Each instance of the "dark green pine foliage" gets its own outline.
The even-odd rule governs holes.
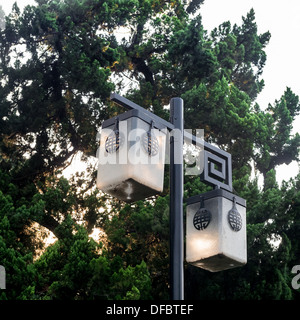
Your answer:
[[[262,78],[266,57],[265,49],[270,38],[269,31],[258,35],[254,10],[249,11],[238,26],[225,22],[208,34],[201,22],[201,0],[185,1],[137,0],[66,0],[62,1],[36,0],[36,6],[27,6],[22,13],[15,4],[11,14],[4,19],[0,12],[0,224],[0,265],[5,266],[7,275],[7,290],[0,292],[3,299],[169,299],[169,188],[168,165],[166,169],[164,192],[148,201],[142,201],[129,205],[107,196],[95,188],[96,166],[90,161],[97,152],[96,133],[102,121],[124,111],[109,101],[109,94],[113,91],[121,92],[130,99],[168,120],[170,114],[164,107],[173,96],[181,96],[185,103],[185,128],[205,129],[205,139],[232,154],[234,192],[247,200],[247,221],[248,263],[244,267],[218,273],[211,273],[185,264],[185,296],[190,299],[299,299],[299,292],[291,287],[293,265],[300,264],[299,232],[300,176],[278,185],[276,181],[277,165],[299,161],[299,134],[292,135],[293,123],[299,112],[299,99],[289,87],[278,100],[268,106],[259,106],[254,101],[265,85]],[[185,198],[210,190],[198,177],[185,176]],[[61,171],[68,166],[75,155],[80,155],[88,169],[69,178],[61,177]],[[45,249],[46,230],[53,232],[58,240]],[[263,177],[263,186],[250,176],[252,165]],[[101,236],[95,240],[89,236],[95,228],[102,230]]]
[[[266,126],[263,130],[266,132],[260,135],[255,142],[257,149],[257,151],[254,156],[257,168],[265,176],[269,170],[274,169],[279,165],[284,164],[289,164],[293,161],[299,160],[299,151],[300,137],[298,132],[292,136],[293,124],[296,116],[299,115],[300,110],[299,97],[293,93],[291,89],[287,88],[283,95],[279,100],[275,100],[274,104],[269,104],[265,114],[264,114]]]

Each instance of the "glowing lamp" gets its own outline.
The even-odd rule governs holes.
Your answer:
[[[160,124],[156,122],[144,113],[134,109],[119,115],[115,118],[109,119],[103,122],[100,137],[100,146],[98,150],[98,160],[97,187],[103,191],[119,199],[127,202],[131,202],[146,198],[155,195],[163,190],[165,153],[167,129]]]
[[[186,261],[193,265],[213,272],[220,271],[244,265],[247,261],[246,230],[246,201],[243,199],[227,191],[220,189],[215,190],[199,195],[187,199],[186,238]]]

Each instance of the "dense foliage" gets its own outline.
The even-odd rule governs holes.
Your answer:
[[[36,6],[26,6],[22,13],[16,4],[8,16],[4,17],[0,9],[0,261],[6,270],[7,289],[0,291],[1,299],[169,299],[169,215],[168,176],[166,172],[164,192],[150,201],[140,201],[130,205],[119,202],[95,188],[96,168],[93,161],[97,148],[96,135],[102,121],[122,111],[110,102],[109,96],[112,91],[118,92],[167,120],[168,112],[164,107],[173,96],[181,96],[185,103],[185,128],[204,128],[206,139],[232,154],[234,192],[247,200],[247,223],[248,263],[244,267],[213,274],[191,266],[185,265],[185,286],[186,298],[199,299],[299,299],[299,292],[291,287],[292,267],[300,263],[300,175],[280,186],[276,183],[276,169],[278,165],[299,161],[300,134],[292,135],[293,122],[300,110],[299,100],[290,87],[269,106],[259,106],[255,100],[264,87],[262,76],[267,57],[264,50],[271,36],[269,32],[258,35],[254,9],[245,15],[240,26],[225,22],[208,34],[201,24],[201,0],[127,0],[36,0]],[[192,196],[209,190],[198,177],[185,176],[185,197]],[[87,170],[64,178],[63,171],[76,155],[80,155]],[[253,164],[257,173],[263,175],[263,186],[259,186],[257,177],[250,177]],[[50,230],[58,239],[46,248],[45,240]],[[100,236],[94,239],[90,236],[94,230],[101,230]]]

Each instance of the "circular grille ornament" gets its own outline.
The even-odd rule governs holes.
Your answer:
[[[228,220],[229,224],[233,231],[237,232],[241,230],[242,226],[242,218],[236,207],[236,201],[234,197],[233,202],[233,207],[228,213]]]
[[[204,206],[204,202],[202,198],[200,209],[196,212],[196,213],[193,219],[193,223],[195,228],[198,230],[203,230],[207,228],[211,220],[211,212],[207,209]]]
[[[155,135],[148,132],[143,134],[141,139],[141,143],[145,152],[148,153],[149,156],[155,156],[158,154],[159,150],[159,144],[158,140],[155,136]]]
[[[202,230],[206,229],[209,224],[211,220],[211,215],[210,211],[204,208],[200,208],[196,213],[193,220],[194,227],[198,230]]]
[[[111,154],[118,151],[121,146],[123,145],[124,141],[124,136],[118,132],[112,132],[107,138],[105,142],[105,148],[106,152]]]

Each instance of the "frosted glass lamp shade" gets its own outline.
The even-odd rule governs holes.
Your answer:
[[[143,113],[136,110],[131,110],[120,115],[116,118],[110,119],[103,122],[100,138],[100,146],[98,152],[98,160],[97,187],[103,191],[121,200],[128,202],[132,202],[152,196],[157,194],[163,190],[165,154],[167,129],[160,126]]]
[[[186,261],[193,265],[213,272],[220,271],[244,265],[247,261],[246,228],[246,201],[240,197],[236,196],[229,192],[221,189],[218,189],[187,199],[186,236]]]

